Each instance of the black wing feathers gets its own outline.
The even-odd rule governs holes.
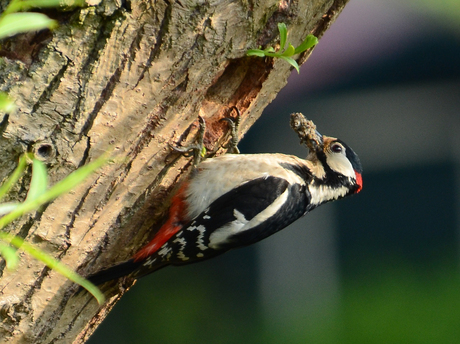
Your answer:
[[[245,219],[249,221],[268,207],[282,194],[288,189],[288,199],[274,215],[259,225],[248,230],[235,234],[228,243],[220,245],[219,248],[228,249],[238,246],[250,245],[267,237],[282,229],[303,215],[308,211],[307,207],[310,202],[310,196],[305,187],[297,184],[291,185],[284,179],[270,176],[265,178],[259,178],[246,183],[224,195],[211,204],[208,210],[193,221],[191,225],[195,223],[205,224],[206,230],[206,244],[209,244],[209,236],[216,230],[235,220],[235,210],[244,215]]]
[[[247,182],[225,194],[213,202],[205,213],[201,214],[196,220],[197,223],[205,223],[208,232],[211,233],[215,230],[237,219],[234,214],[235,210],[243,214],[246,220],[250,220],[270,205],[285,191],[289,184],[286,180],[276,177],[270,176],[256,179]]]
[[[279,231],[289,225],[296,220],[304,215],[312,209],[309,206],[311,197],[305,187],[298,184],[289,185],[289,192],[288,199],[274,215],[257,226],[245,231],[236,234],[234,237],[240,245],[249,245],[259,241]]]
[[[245,220],[249,221],[269,206],[289,187],[289,183],[284,179],[271,176],[251,180],[225,194],[216,200],[202,213],[194,219],[179,232],[174,236],[184,238],[187,243],[201,243],[209,248],[202,252],[204,255],[197,259],[194,253],[196,249],[194,244],[181,247],[180,241],[176,241],[174,237],[170,239],[168,243],[171,247],[173,251],[180,250],[191,260],[200,260],[207,259],[220,254],[231,248],[242,245],[230,242],[220,245],[218,250],[208,247],[210,243],[210,236],[217,230],[236,220],[235,211],[243,215]],[[169,261],[172,264],[183,264],[184,262],[171,257]],[[196,228],[202,226],[207,230],[201,231]]]

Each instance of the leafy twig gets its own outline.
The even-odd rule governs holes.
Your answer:
[[[104,302],[104,297],[97,287],[51,256],[26,242],[21,238],[1,231],[5,226],[28,212],[35,210],[65,193],[71,190],[81,183],[93,172],[107,162],[108,157],[104,155],[94,161],[76,170],[64,179],[47,189],[47,173],[45,165],[37,159],[32,159],[32,177],[31,182],[27,196],[24,202],[20,203],[9,203],[6,215],[0,218],[0,253],[6,261],[9,268],[17,265],[18,259],[16,253],[8,244],[12,245],[23,250],[35,258],[41,261],[49,267],[86,289],[95,297],[100,304]],[[25,169],[27,157],[25,154],[20,160],[17,168],[5,183],[0,188],[0,196],[4,195],[20,177]],[[0,211],[4,204],[0,206]]]
[[[296,69],[298,73],[300,72],[298,64],[296,60],[291,57],[294,55],[299,54],[311,48],[317,44],[318,40],[315,36],[310,34],[306,38],[299,46],[295,48],[291,43],[287,43],[287,47],[286,48],[287,36],[287,26],[283,23],[279,23],[278,27],[280,34],[280,48],[277,52],[273,47],[269,47],[263,50],[259,49],[251,49],[247,51],[247,56],[268,57],[280,58],[284,60],[290,64]]]

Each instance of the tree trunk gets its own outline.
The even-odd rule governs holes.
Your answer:
[[[146,242],[162,223],[171,192],[188,171],[192,162],[170,150],[169,145],[188,144],[194,139],[197,129],[197,115],[204,116],[207,126],[205,141],[208,151],[220,153],[227,127],[220,119],[228,115],[232,106],[237,106],[242,114],[240,135],[244,134],[285,84],[292,67],[281,59],[246,57],[246,50],[260,46],[275,46],[279,41],[277,24],[284,21],[288,28],[288,41],[297,46],[310,32],[320,37],[342,9],[347,0],[240,1],[104,1],[96,6],[64,12],[47,11],[47,14],[59,20],[60,27],[52,32],[17,36],[2,43],[3,64],[0,71],[0,85],[16,102],[18,110],[8,116],[0,114],[0,181],[12,173],[22,152],[31,151],[48,165],[51,185],[108,150],[118,159],[97,172],[85,183],[37,212],[20,218],[9,230],[50,253],[84,275],[128,258]],[[81,343],[86,340],[133,281],[126,279],[107,291],[108,301],[102,308],[88,293],[75,294],[76,285],[23,253],[17,271],[8,271],[0,259],[0,337],[4,343]],[[26,176],[12,193],[11,198],[24,199],[30,176]],[[308,52],[297,57],[299,64],[306,60]]]

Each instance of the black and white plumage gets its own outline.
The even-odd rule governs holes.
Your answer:
[[[339,199],[359,192],[362,187],[362,169],[359,159],[352,149],[339,139],[323,136],[316,132],[314,145],[309,143],[310,153],[306,159],[284,154],[230,154],[206,160],[197,166],[195,170],[172,199],[168,220],[161,228],[151,242],[139,251],[132,259],[89,277],[92,282],[98,284],[130,274],[137,278],[150,273],[168,265],[180,265],[192,263],[211,258],[234,248],[250,245],[276,233],[321,204]]]

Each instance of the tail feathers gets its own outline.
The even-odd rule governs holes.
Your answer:
[[[128,275],[132,273],[137,270],[141,266],[143,262],[136,262],[132,259],[121,263],[104,270],[98,272],[86,278],[95,285],[99,285],[108,281],[114,280]]]
[[[94,274],[87,277],[89,281],[96,285],[100,285],[106,282],[120,278],[129,275],[137,279],[154,272],[168,265],[168,263],[164,262],[154,259],[152,264],[145,264],[145,261],[136,261],[133,259],[129,260],[121,263],[104,270],[102,270]]]

